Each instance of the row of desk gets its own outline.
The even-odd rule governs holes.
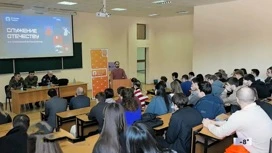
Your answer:
[[[69,97],[74,96],[78,87],[81,87],[85,90],[83,91],[87,91],[87,83],[79,82],[75,82],[77,83],[69,83],[68,85],[64,86],[53,86],[51,87],[45,86],[34,88],[29,89],[25,90],[12,90],[12,112],[18,114],[20,113],[20,109],[22,104],[26,104],[35,102],[40,101],[45,101],[49,99],[48,93],[47,93],[49,89],[54,88],[58,91],[58,96],[61,97]]]

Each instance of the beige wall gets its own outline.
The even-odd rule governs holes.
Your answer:
[[[220,68],[224,69],[230,74],[234,68],[246,68],[249,72],[253,68],[258,68],[261,72],[261,74],[264,78],[266,70],[271,65],[272,49],[272,8],[271,10],[272,0],[238,0],[231,2],[209,5],[195,7],[194,14],[194,40],[193,63],[193,70],[198,73],[214,73]]]
[[[148,47],[148,61],[147,68],[148,72],[147,77],[147,81],[150,82],[155,78],[165,75],[170,78],[172,72],[177,71],[181,73],[186,73],[192,69],[192,38],[193,16],[189,15],[177,17],[163,18],[143,18],[129,17],[113,16],[109,18],[97,18],[94,14],[84,13],[80,13],[74,17],[74,42],[82,42],[83,52],[83,69],[62,70],[54,71],[55,75],[59,78],[68,78],[71,82],[75,77],[77,81],[89,82],[88,87],[91,90],[90,55],[90,50],[94,48],[109,48],[109,61],[119,60],[121,63],[121,67],[125,69],[129,77],[137,76],[137,47]],[[148,30],[148,40],[136,40],[136,23],[142,23],[147,24]],[[0,88],[3,89],[5,84],[7,84],[12,74],[0,75],[1,79]],[[4,102],[4,91],[0,89],[0,101]],[[40,79],[47,72],[38,72],[37,74]],[[26,77],[27,73],[23,73],[22,76]]]

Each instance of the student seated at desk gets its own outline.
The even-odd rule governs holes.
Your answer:
[[[200,98],[198,94],[199,93],[198,90],[199,90],[198,83],[200,83],[200,80],[197,78],[193,78],[191,82],[192,82],[191,87],[191,93],[189,97],[188,96],[189,101],[188,104],[191,105],[195,105],[198,101]]]
[[[33,71],[29,71],[29,73],[27,77],[26,77],[24,81],[25,83],[26,88],[35,88],[37,86],[38,82],[38,78],[39,77],[35,76],[35,72]],[[40,107],[39,102],[35,102],[36,107],[38,108]],[[32,103],[29,103],[30,108],[33,109],[33,107]]]
[[[12,76],[9,82],[9,86],[6,92],[7,92],[7,96],[10,97],[11,97],[11,90],[16,90],[20,89],[24,87],[24,80],[21,76],[19,72],[14,73],[14,76]]]
[[[169,94],[171,98],[175,93],[183,93],[183,91],[182,91],[180,83],[177,81],[175,80],[170,83],[171,90],[172,88],[172,93]]]
[[[0,138],[0,145],[1,153],[27,153],[27,141],[28,139],[27,130],[29,126],[30,120],[28,116],[24,114],[18,114],[20,115],[16,115],[13,119],[13,129],[10,130],[4,137]]]
[[[211,94],[212,92],[212,88],[210,83],[206,81],[205,81],[201,83],[198,83],[199,90],[198,93],[201,98],[194,107],[196,109],[200,112],[203,118],[215,119],[215,117],[223,113],[226,113],[222,99],[218,97]]]
[[[59,145],[56,141],[54,142],[50,142],[44,141],[44,137],[45,138],[47,134],[51,133],[52,129],[52,127],[47,123],[43,121],[41,122],[39,122],[29,127],[28,132],[29,135],[28,140],[28,153],[49,153],[47,152],[54,153],[60,153],[62,152]]]
[[[150,113],[158,115],[162,115],[173,111],[171,109],[171,104],[169,96],[166,94],[165,90],[165,86],[163,82],[159,82],[155,87],[155,95],[151,100],[151,101],[147,107],[145,113]]]
[[[167,147],[176,151],[179,153],[187,153],[191,152],[191,144],[192,128],[200,124],[201,124],[203,118],[202,117],[200,113],[195,109],[189,106],[187,106],[188,102],[188,98],[182,93],[176,93],[172,98],[173,103],[174,101],[174,106],[176,111],[172,114],[167,131],[166,135],[165,142],[162,146]]]
[[[58,98],[56,89],[53,88],[48,90],[48,94],[50,97],[50,99],[46,102],[45,103],[45,117],[47,122],[52,128],[56,128],[56,113],[62,112],[66,111],[67,107],[67,100],[59,97]]]
[[[190,93],[192,83],[193,82],[189,81],[189,76],[187,75],[183,75],[181,81],[182,79],[181,87],[183,92],[187,97],[190,96],[191,92]]]
[[[156,140],[154,134],[154,130],[153,132],[151,128],[150,130],[145,124],[141,123],[136,123],[127,129],[125,136],[126,138],[126,152],[129,153],[176,153],[176,152],[166,148],[161,148]]]
[[[124,114],[124,109],[120,104],[112,103],[108,105],[107,105],[104,111],[105,116],[104,121],[104,125],[101,133],[100,136],[93,149],[93,153],[125,153],[124,144],[125,141],[123,136],[126,129],[126,122]]]
[[[227,121],[219,122],[207,119],[203,119],[203,125],[209,129],[215,136],[222,138],[230,135],[236,132],[238,138],[244,139],[251,138],[252,140],[252,145],[243,145],[250,153],[269,153],[269,147],[270,139],[272,136],[272,121],[262,108],[257,105],[254,101],[256,98],[254,89],[247,87],[241,87],[237,92],[237,103],[241,106],[241,110],[234,113],[229,117]]]
[[[105,108],[109,103],[105,103],[106,97],[104,92],[100,92],[95,95],[95,96],[97,103],[90,111],[90,113],[88,115],[89,120],[93,120],[96,119],[98,123],[98,131],[101,132],[103,127],[104,118],[104,114],[103,112]]]
[[[77,109],[86,107],[90,107],[90,98],[84,95],[84,89],[82,87],[78,87],[76,91],[76,96],[71,99],[69,105],[69,110]]]
[[[129,88],[126,88],[121,91],[121,95],[122,103],[121,103],[125,110],[125,115],[127,126],[131,126],[134,122],[140,119],[141,119],[141,108],[138,104],[134,97],[133,89]]]
[[[9,114],[3,111],[2,106],[0,106],[0,125],[3,124],[10,123],[12,120]]]
[[[114,95],[114,92],[112,88],[108,88],[104,90],[104,92],[106,96],[106,103],[114,103],[117,102],[113,99]]]
[[[141,105],[141,108],[145,108],[145,101],[148,100],[148,96],[143,95],[141,87],[141,82],[138,80],[137,80],[133,82],[133,86],[135,99],[137,98],[138,99],[137,102],[141,102],[139,104],[140,107]]]

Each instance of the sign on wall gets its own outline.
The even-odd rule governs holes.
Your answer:
[[[95,96],[98,92],[102,92],[107,88],[109,87],[108,68],[108,49],[94,49],[92,50],[91,51],[91,60],[92,86],[92,96],[95,97]]]

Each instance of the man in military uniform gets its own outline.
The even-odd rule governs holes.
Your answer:
[[[38,78],[39,77],[35,76],[35,72],[34,71],[30,71],[29,74],[25,79],[25,86],[28,88],[35,88],[37,86]],[[40,107],[39,102],[35,102],[36,107],[40,108],[38,107]],[[32,110],[33,106],[32,103],[29,103],[29,106]]]
[[[37,86],[38,77],[36,76],[35,75],[34,71],[30,71],[29,74],[25,79],[25,86],[28,88],[32,88]]]

